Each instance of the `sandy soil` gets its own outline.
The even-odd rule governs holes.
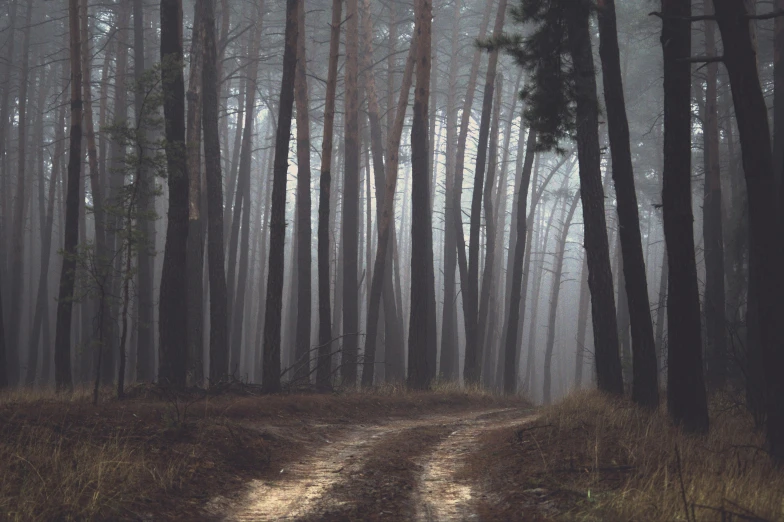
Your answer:
[[[475,508],[479,500],[487,502],[488,494],[482,471],[471,473],[464,465],[481,435],[488,431],[519,425],[531,419],[531,411],[521,408],[496,408],[477,411],[422,416],[405,419],[390,419],[379,423],[353,425],[320,437],[323,442],[263,479],[251,482],[243,493],[233,498],[219,497],[208,503],[207,512],[216,519],[230,521],[300,520],[304,521],[359,520],[412,520],[427,521],[479,519]]]

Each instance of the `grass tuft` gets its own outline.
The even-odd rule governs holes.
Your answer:
[[[690,436],[671,424],[664,407],[655,412],[645,411],[624,400],[614,400],[595,392],[580,392],[543,411],[535,422],[518,428],[511,436],[508,430],[488,435],[483,442],[483,448],[475,458],[492,458],[492,485],[507,506],[524,505],[536,518],[591,521],[630,520],[665,521],[760,520],[784,520],[784,471],[775,469],[763,448],[764,436],[755,431],[753,419],[740,407],[721,397],[714,401],[711,410],[711,430],[708,436]]]

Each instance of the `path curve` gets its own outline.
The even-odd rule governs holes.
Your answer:
[[[529,412],[517,408],[425,416],[415,419],[397,420],[378,425],[358,425],[332,440],[325,440],[325,444],[282,469],[275,479],[252,481],[238,502],[223,498],[212,499],[206,510],[218,519],[231,522],[316,519],[325,507],[335,508],[337,500],[329,497],[337,485],[346,484],[362,468],[375,448],[389,437],[408,430],[431,426],[448,426],[450,431],[448,436],[415,460],[422,466],[410,499],[415,504],[416,520],[429,521],[470,519],[471,502],[479,488],[478,484],[457,480],[455,476],[460,467],[463,456],[467,454],[478,436],[486,430],[522,424]]]

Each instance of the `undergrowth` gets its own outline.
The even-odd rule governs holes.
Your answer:
[[[213,396],[197,389],[177,395],[150,385],[129,390],[129,400],[117,402],[108,388],[103,390],[99,406],[92,406],[91,389],[58,395],[48,391],[20,390],[0,393],[0,520],[91,520],[198,519],[209,498],[240,488],[246,481],[266,472],[273,463],[300,455],[304,444],[318,443],[317,435],[304,428],[306,420],[338,425],[395,415],[410,416],[437,410],[458,410],[495,404],[505,399],[443,383],[430,392],[411,392],[400,386],[387,385],[363,391],[343,390],[328,394],[257,395],[256,388],[237,386]]]
[[[573,394],[560,403],[544,410],[536,421],[520,428],[510,437],[508,432],[485,448],[498,463],[495,482],[507,501],[523,505],[547,519],[598,521],[619,520],[674,521],[771,521],[784,520],[784,470],[775,469],[763,447],[764,435],[755,430],[753,419],[739,406],[724,398],[716,398],[711,407],[711,427],[708,436],[689,436],[671,423],[664,406],[655,412],[645,411],[624,400],[612,400],[594,391]]]

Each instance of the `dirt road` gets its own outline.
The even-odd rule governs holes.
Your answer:
[[[478,437],[485,431],[523,424],[532,418],[531,410],[511,408],[457,414],[429,415],[414,419],[392,420],[378,424],[356,425],[344,430],[332,440],[324,437],[324,443],[277,472],[274,477],[252,482],[238,500],[216,499],[209,509],[217,518],[230,521],[296,520],[305,521],[384,520],[408,520],[429,521],[477,519],[473,507],[485,493],[482,469],[465,469],[464,457],[471,452]]]

